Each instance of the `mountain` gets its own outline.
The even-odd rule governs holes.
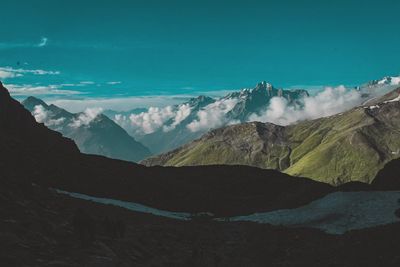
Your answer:
[[[356,181],[371,183],[379,170],[390,160],[400,157],[400,87],[380,98],[371,100],[366,104],[337,115],[299,123],[285,127],[267,123],[253,122],[230,126],[211,131],[195,141],[170,152],[144,160],[142,163],[148,166],[160,165],[165,166],[184,166],[222,164],[237,165],[247,165],[278,170],[296,176],[302,176],[329,183],[333,185],[339,185],[347,182]]]
[[[205,96],[199,96],[181,104],[164,108],[151,108],[143,112],[139,112],[136,110],[130,114],[123,112],[119,113],[115,112],[110,113],[115,122],[125,129],[139,141],[149,148],[155,154],[168,151],[176,148],[199,137],[209,130],[230,124],[248,121],[250,116],[264,111],[269,105],[272,98],[277,96],[282,97],[287,100],[289,104],[301,104],[299,100],[308,95],[307,90],[290,90],[278,89],[264,81],[259,83],[253,89],[244,89],[237,92],[230,93],[223,97],[216,99]]]
[[[98,111],[89,109],[84,112],[73,114],[54,105],[48,105],[42,100],[33,97],[29,97],[21,103],[30,111],[40,123],[44,123],[47,127],[60,132],[65,136],[73,139],[83,153],[102,155],[112,158],[136,162],[152,154],[145,146],[138,142],[116,123]]]
[[[125,111],[116,111],[111,109],[107,109],[103,111],[102,110],[102,115],[103,114],[110,118],[114,118],[116,114],[117,115],[129,116],[132,114],[139,114],[143,112],[145,112],[148,110],[145,108],[136,108],[134,109],[133,109]]]
[[[257,84],[255,88],[251,89],[244,89],[238,92],[234,92],[229,94],[222,98],[223,100],[230,99],[237,99],[237,102],[233,108],[229,111],[227,115],[230,120],[234,120],[244,122],[248,120],[250,115],[259,113],[265,110],[269,106],[270,100],[274,97],[282,97],[292,104],[294,103],[301,104],[299,100],[310,95],[308,93],[306,90],[299,89],[291,90],[277,89],[271,84],[265,81],[264,81]]]
[[[400,190],[400,159],[395,159],[397,160],[393,160],[385,165],[378,173],[372,184],[377,190]]]
[[[202,132],[194,132],[187,129],[187,125],[191,122],[196,119],[198,112],[207,106],[215,102],[215,100],[209,97],[205,96],[198,96],[200,97],[193,98],[186,102],[180,105],[174,106],[173,109],[178,110],[182,107],[188,107],[190,110],[190,114],[181,121],[175,125],[174,119],[170,119],[164,124],[168,127],[158,129],[157,131],[147,134],[143,134],[135,135],[137,139],[152,150],[156,154],[173,149],[193,140],[201,136]]]
[[[297,207],[325,195],[333,190],[331,186],[304,178],[293,177],[276,171],[240,166],[229,167],[225,166],[185,167],[181,168],[147,167],[129,162],[111,159],[100,156],[81,154],[73,141],[35,121],[31,113],[17,101],[11,98],[7,90],[0,83],[0,151],[1,155],[0,166],[0,179],[48,187],[100,197],[111,198],[139,203],[159,209],[193,213],[207,211],[219,216],[245,214],[281,208]]]

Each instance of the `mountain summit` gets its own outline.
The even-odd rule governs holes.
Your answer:
[[[290,104],[296,104],[301,105],[301,99],[309,94],[306,90],[292,90],[278,89],[266,81],[262,81],[251,89],[244,89],[230,93],[222,97],[216,99],[206,96],[200,96],[189,100],[181,104],[165,108],[167,109],[155,108],[151,108],[147,111],[136,114],[118,114],[114,113],[114,119],[120,126],[124,128],[139,141],[149,148],[155,154],[169,151],[198,138],[203,134],[210,130],[225,126],[230,124],[244,122],[248,121],[251,115],[258,114],[267,109],[273,97],[282,97]],[[137,129],[132,129],[132,125],[137,125],[139,122],[146,121],[145,126],[149,125],[162,123],[162,126],[144,132]],[[163,117],[167,117],[164,122]]]

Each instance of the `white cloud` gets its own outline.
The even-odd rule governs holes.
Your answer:
[[[146,112],[142,112],[138,114],[132,114],[128,116],[122,114],[118,114],[114,116],[114,121],[126,130],[134,135],[138,135],[149,134],[157,131],[161,129],[165,132],[171,131],[190,115],[191,109],[189,104],[182,104],[178,106],[168,106],[163,108],[155,107],[150,107]]]
[[[0,74],[0,78],[9,78],[20,77],[26,74],[39,75],[58,75],[61,73],[58,71],[50,71],[39,69],[30,69],[14,68],[7,66],[5,67],[0,67]],[[3,75],[1,75],[2,72]],[[4,77],[1,76],[5,75],[4,76]]]
[[[226,118],[226,114],[234,108],[238,101],[238,99],[234,98],[226,99],[219,100],[207,106],[202,110],[200,110],[197,114],[198,119],[193,121],[186,126],[190,131],[195,132],[207,130],[219,127],[228,124],[235,123],[230,121]]]
[[[364,99],[362,97],[361,92],[353,89],[349,90],[342,86],[334,88],[328,87],[323,91],[318,93],[314,96],[306,97],[302,100],[303,105],[290,105],[286,99],[281,97],[273,97],[268,108],[263,114],[254,114],[248,119],[251,121],[269,122],[280,125],[287,125],[299,121],[330,116],[350,109],[362,103]]]
[[[78,91],[68,90],[63,90],[61,86],[59,85],[35,85],[25,84],[21,85],[13,84],[5,84],[4,86],[9,90],[10,94],[14,95],[15,96],[21,96],[42,95],[73,95],[80,94],[82,93]]]
[[[119,81],[111,81],[106,83],[109,85],[115,85],[120,84],[123,82]]]
[[[34,107],[34,111],[32,113],[36,121],[40,123],[44,123],[47,126],[57,126],[61,124],[65,121],[65,118],[53,119],[52,120],[50,112],[45,109],[42,105],[38,105]]]
[[[81,126],[89,125],[91,121],[95,119],[103,110],[100,108],[87,108],[84,112],[80,113],[77,118],[73,119],[71,123],[68,125],[74,128],[77,128]]]
[[[33,116],[35,117],[36,121],[40,123],[44,123],[47,119],[48,118],[48,114],[44,107],[42,105],[38,105],[34,107]]]
[[[91,81],[81,81],[80,84],[87,85],[92,85],[96,83],[92,81]]]
[[[163,128],[164,132],[167,132],[172,130],[176,128],[177,124],[178,125],[190,115],[191,111],[190,105],[188,104],[183,104],[179,106],[177,112],[176,110],[175,116],[171,125],[165,125]]]
[[[400,76],[398,77],[392,77],[391,82],[392,85],[400,85]]]
[[[41,47],[43,47],[47,45],[48,39],[49,38],[43,37],[42,37],[38,45],[36,46]]]
[[[20,77],[23,75],[18,73],[17,73],[0,68],[0,79],[6,79],[11,78]]]
[[[129,119],[131,124],[132,130],[138,134],[139,133],[149,134],[154,132],[163,126],[166,121],[172,119],[175,115],[172,106],[168,106],[164,108],[150,107],[147,112],[143,112],[139,114],[130,114]]]

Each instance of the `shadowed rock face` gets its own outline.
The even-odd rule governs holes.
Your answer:
[[[156,208],[175,211],[194,212],[208,211],[220,216],[239,214],[246,214],[279,208],[294,207],[305,204],[324,195],[332,190],[330,186],[302,178],[297,178],[271,170],[263,170],[249,167],[231,166],[216,166],[173,168],[155,167],[150,168],[132,163],[109,159],[99,156],[85,155],[80,153],[73,141],[37,123],[28,111],[19,103],[11,98],[5,88],[0,87],[0,125],[2,130],[0,134],[1,158],[1,177],[8,179],[22,180],[39,184],[45,187],[58,188],[67,191],[140,203]]]
[[[382,190],[400,190],[400,159],[396,159],[386,164],[384,168],[378,172],[378,173],[372,184],[375,188]]]
[[[275,169],[296,176],[302,176],[329,183],[334,185],[338,185],[353,181],[371,183],[376,174],[387,162],[400,156],[400,101],[395,101],[400,93],[400,89],[397,89],[379,99],[374,100],[372,105],[357,107],[347,112],[328,117],[310,121],[305,121],[291,126],[283,127],[267,123],[254,122],[235,125],[211,131],[198,139],[173,151],[144,160],[142,163],[148,166],[160,165],[170,166],[209,165],[216,164],[247,165],[270,169]]]
[[[41,173],[45,173],[53,169],[58,169],[61,171],[65,162],[72,161],[81,154],[72,140],[65,138],[59,133],[48,129],[42,124],[38,124],[28,111],[17,101],[11,98],[7,90],[0,83],[0,152],[1,158],[0,162],[1,176],[5,178],[14,177],[19,177],[24,179],[28,179],[34,176],[36,177]]]

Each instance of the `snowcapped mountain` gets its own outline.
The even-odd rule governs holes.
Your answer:
[[[270,100],[274,97],[282,97],[286,99],[290,104],[295,104],[293,103],[301,104],[299,100],[305,97],[309,96],[308,91],[300,89],[292,90],[277,89],[271,84],[264,81],[257,84],[255,88],[251,89],[244,89],[240,91],[229,94],[222,99],[236,99],[238,100],[234,108],[226,114],[232,119],[237,121],[243,122],[247,120],[252,114],[256,114],[263,110],[267,108],[270,103]]]
[[[74,114],[67,111],[54,105],[49,105],[39,99],[33,97],[29,97],[21,103],[30,111],[35,118],[37,122],[43,123],[49,128],[60,132],[65,136],[74,140],[81,152],[91,154],[96,154],[118,159],[130,161],[139,161],[150,155],[150,151],[144,146],[138,142],[116,123],[101,113],[101,109],[87,109],[83,112]]]
[[[116,122],[138,140],[148,147],[156,154],[176,148],[199,137],[207,131],[227,125],[248,121],[251,115],[259,113],[267,109],[272,98],[277,97],[282,97],[290,104],[301,104],[300,100],[308,95],[307,90],[290,90],[278,89],[264,81],[259,83],[253,89],[243,89],[239,91],[230,93],[225,96],[216,99],[205,96],[200,96],[178,105],[161,108],[156,107],[150,108],[144,112],[127,114],[114,112],[113,120]]]
[[[394,77],[387,76],[382,79],[378,81],[377,80],[377,84],[384,85],[400,85],[400,76]]]

